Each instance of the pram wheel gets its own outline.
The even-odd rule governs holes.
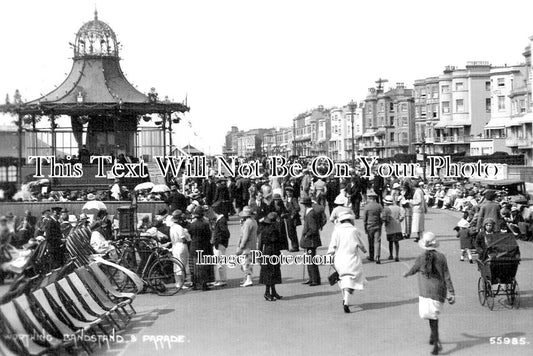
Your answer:
[[[517,281],[513,279],[512,283],[511,283],[507,285],[506,294],[508,303],[514,308],[517,309],[520,307],[520,300],[519,289]]]
[[[491,311],[494,307],[494,299],[495,295],[492,289],[492,286],[490,282],[486,280],[485,283],[486,294],[486,298],[487,305]]]
[[[482,306],[484,306],[486,302],[485,279],[484,281],[483,277],[480,277],[478,281],[478,295],[479,301]]]

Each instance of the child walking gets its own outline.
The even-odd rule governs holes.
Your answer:
[[[432,354],[437,355],[442,348],[439,337],[438,326],[438,318],[444,303],[446,299],[447,291],[449,292],[448,302],[452,305],[455,301],[454,291],[445,255],[436,250],[439,244],[435,236],[432,232],[425,232],[422,238],[418,243],[421,248],[425,250],[422,254],[418,256],[413,267],[403,276],[406,277],[419,273],[418,277],[419,293],[419,314],[421,318],[429,320],[429,323],[431,332],[429,342],[433,347]]]
[[[473,248],[472,237],[470,233],[470,230],[468,221],[462,218],[454,229],[457,233],[456,237],[460,239],[460,248],[461,250],[460,261],[464,261],[465,255],[468,257],[469,263],[473,264],[471,249]]]
[[[404,213],[403,209],[396,205],[394,205],[393,199],[391,195],[387,195],[384,199],[384,208],[381,217],[385,225],[387,237],[389,244],[389,255],[388,259],[391,260],[393,259],[393,252],[395,248],[395,255],[394,259],[397,263],[399,260],[399,241],[403,239],[401,223],[404,219]]]

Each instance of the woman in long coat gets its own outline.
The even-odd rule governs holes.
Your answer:
[[[339,223],[335,226],[327,253],[335,256],[335,260],[334,265],[340,277],[339,286],[343,292],[343,308],[346,313],[350,313],[349,306],[349,299],[354,290],[363,290],[366,283],[362,268],[362,259],[359,250],[366,254],[366,250],[362,242],[360,233],[354,225],[355,221],[354,215],[350,213],[341,214],[338,219]]]
[[[204,212],[202,207],[198,206],[193,209],[192,215],[193,219],[189,226],[188,231],[191,238],[191,243],[189,252],[190,256],[190,266],[192,286],[193,289],[197,289],[202,288],[203,291],[209,290],[207,284],[214,273],[213,266],[211,265],[203,265],[199,264],[197,251],[202,251],[203,256],[208,256],[213,255],[213,248],[210,242],[211,236],[211,231],[209,223],[204,218]]]
[[[276,291],[275,286],[277,284],[281,284],[282,282],[280,263],[271,263],[270,258],[268,257],[276,255],[279,256],[281,255],[282,240],[280,232],[278,228],[277,220],[278,216],[275,212],[270,212],[263,221],[264,227],[261,233],[260,242],[260,250],[264,256],[267,256],[265,264],[261,264],[259,283],[267,285],[266,286],[264,297],[266,301],[275,301],[282,298]]]
[[[427,207],[424,194],[422,187],[424,183],[420,182],[417,188],[414,193],[413,197],[411,201],[413,217],[412,220],[412,227],[411,232],[412,232],[418,235],[415,239],[415,242],[418,242],[421,238],[424,231],[425,224],[425,215],[427,212]]]

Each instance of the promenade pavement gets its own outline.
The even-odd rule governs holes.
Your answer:
[[[356,305],[350,314],[343,313],[340,290],[327,284],[328,266],[321,266],[322,286],[311,287],[301,284],[303,267],[298,265],[282,266],[283,283],[276,288],[284,298],[273,303],[263,300],[264,286],[258,284],[259,265],[254,267],[254,286],[245,288],[238,287],[243,275],[238,267],[228,270],[228,286],[205,292],[186,290],[168,298],[147,293],[139,295],[134,304],[138,313],[126,329],[115,335],[115,342],[103,343],[94,354],[103,356],[160,355],[334,355],[338,354],[369,355],[424,355],[430,353],[428,322],[418,317],[418,290],[416,277],[402,277],[422,251],[412,239],[400,241],[400,262],[387,261],[388,245],[384,234],[382,240],[382,265],[364,261],[364,272],[369,282],[364,291],[355,292]],[[512,309],[505,303],[505,297],[497,297],[493,312],[479,304],[477,292],[479,273],[476,265],[459,261],[459,242],[452,229],[461,216],[458,212],[430,209],[426,219],[426,229],[435,233],[441,244],[440,249],[447,257],[456,293],[456,305],[445,304],[439,324],[443,348],[442,355],[533,355],[533,243],[520,241],[522,260],[516,277],[519,284],[521,304],[520,309]],[[236,217],[230,219],[231,238],[228,254],[235,252],[239,236],[239,223]],[[333,227],[329,222],[322,233],[322,247],[317,252],[325,255]],[[359,219],[355,225],[362,230],[362,223]]]
[[[418,317],[418,290],[416,277],[402,277],[422,251],[412,239],[400,242],[400,262],[387,261],[388,244],[382,236],[382,265],[364,261],[364,271],[369,282],[365,290],[355,293],[357,304],[350,314],[343,313],[340,290],[327,284],[328,266],[321,266],[322,285],[314,287],[302,285],[303,266],[282,266],[283,284],[278,286],[278,293],[284,296],[283,300],[267,303],[263,298],[264,286],[257,284],[259,266],[254,267],[254,286],[246,288],[238,287],[242,277],[239,268],[229,269],[229,285],[207,292],[187,290],[170,297],[147,294],[140,295],[135,303],[138,314],[128,328],[120,334],[124,340],[100,347],[97,353],[103,355],[228,355],[332,355],[336,354],[373,355],[422,355],[430,353],[428,322]],[[460,217],[460,213],[444,210],[431,209],[425,219],[427,230],[435,232],[441,244],[440,249],[447,257],[456,293],[456,305],[446,304],[439,322],[444,355],[533,355],[533,244],[521,242],[522,260],[516,277],[520,288],[521,307],[517,310],[510,308],[505,302],[505,297],[496,297],[494,312],[479,304],[477,292],[479,273],[476,265],[459,261],[459,242],[452,229]],[[234,253],[239,236],[239,223],[235,218],[230,221],[231,238],[228,253]],[[323,246],[318,253],[326,253],[333,225],[329,222],[322,234]],[[362,223],[359,219],[355,225],[362,230]]]

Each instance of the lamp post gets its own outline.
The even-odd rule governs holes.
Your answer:
[[[357,103],[352,100],[351,101],[348,105],[350,109],[351,115],[351,144],[352,162],[352,166],[355,172],[355,143],[354,122],[354,116],[355,110]]]

